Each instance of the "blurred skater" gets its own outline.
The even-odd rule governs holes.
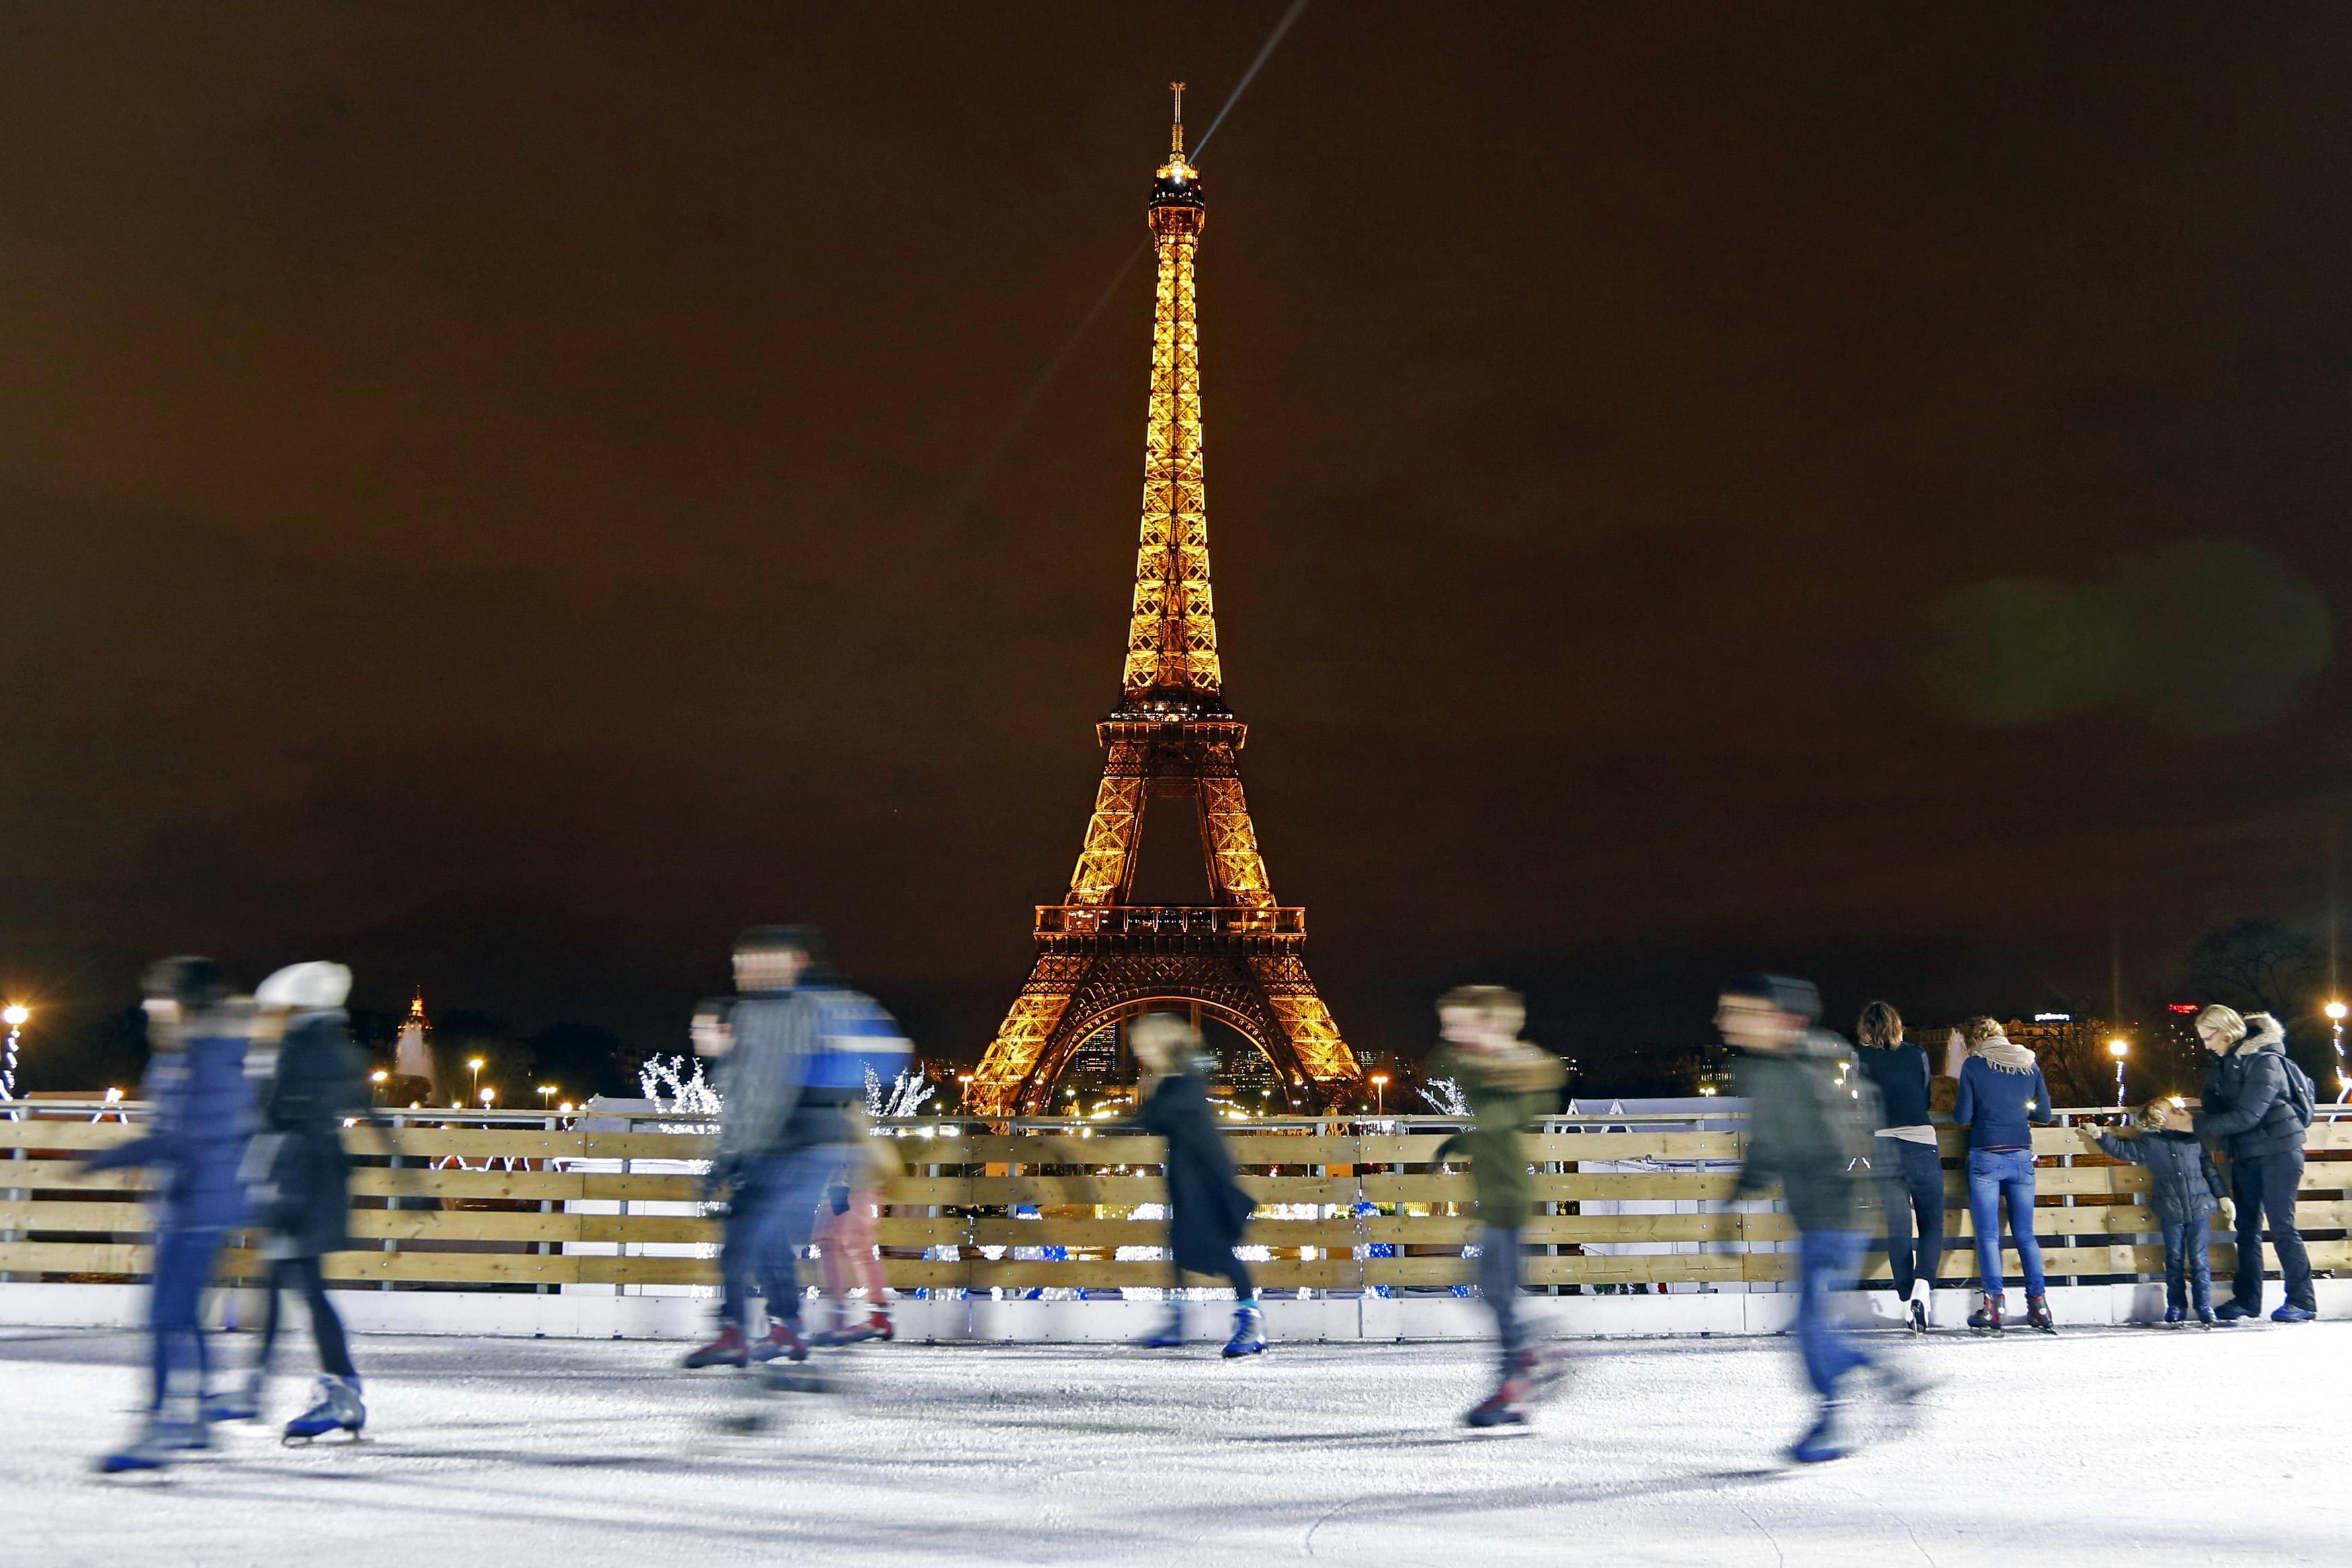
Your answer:
[[[2168,1100],[2160,1099],[2145,1105],[2136,1116],[2134,1134],[2124,1138],[2090,1124],[2077,1129],[2107,1155],[2140,1166],[2150,1172],[2149,1205],[2162,1231],[2168,1301],[2164,1322],[2182,1324],[2192,1309],[2199,1323],[2210,1328],[2216,1322],[2210,1297],[2211,1216],[2228,1207],[2227,1189],[2214,1160],[2193,1132],[2176,1126],[2175,1118],[2187,1119]]]
[[[247,1061],[254,1024],[250,1005],[235,1003],[212,960],[179,956],[153,964],[142,979],[152,1056],[142,1094],[154,1108],[154,1121],[145,1136],[94,1153],[83,1162],[86,1172],[141,1166],[162,1173],[156,1208],[151,1285],[152,1386],[145,1427],[129,1444],[98,1461],[107,1473],[161,1469],[183,1451],[207,1448],[209,1354],[202,1321],[203,1296],[227,1230],[246,1220],[247,1197],[238,1171],[253,1125],[253,1095]]]
[[[829,1186],[818,1212],[814,1240],[819,1251],[824,1294],[829,1304],[830,1324],[812,1336],[811,1343],[823,1347],[893,1339],[894,1328],[887,1311],[885,1277],[876,1241],[878,1210],[899,1167],[887,1143],[867,1132],[851,1145],[848,1157]],[[849,1291],[862,1285],[865,1292],[862,1312],[853,1310]]]
[[[733,957],[739,993],[720,1027],[698,1030],[697,1046],[718,1060],[721,1125],[707,1185],[730,1203],[721,1252],[721,1292],[717,1335],[685,1359],[686,1366],[745,1365],[751,1360],[806,1359],[796,1258],[813,1236],[818,1202],[861,1134],[860,1114],[869,1067],[883,1082],[894,1079],[911,1052],[894,1020],[871,998],[844,985],[824,965],[822,936],[810,926],[756,926],[739,938]],[[746,1335],[749,1299],[754,1279],[763,1288],[770,1326],[756,1345]]]
[[[222,1413],[223,1418],[248,1419],[259,1415],[286,1298],[299,1294],[308,1310],[320,1375],[310,1406],[287,1422],[282,1434],[288,1440],[309,1440],[337,1430],[357,1434],[367,1418],[344,1328],[324,1284],[323,1256],[352,1248],[348,1224],[352,1162],[341,1135],[347,1120],[376,1122],[362,1059],[351,1040],[344,1007],[352,975],[342,965],[321,961],[292,965],[265,978],[253,998],[266,1019],[282,1020],[274,1075],[263,1089],[261,1124],[247,1159],[256,1218],[268,1230],[264,1244],[270,1260],[267,1305],[256,1359],[243,1390]]]
[[[1801,1464],[1841,1458],[1852,1446],[1842,1385],[1848,1374],[1875,1364],[1832,1320],[1833,1295],[1854,1287],[1863,1247],[1864,1159],[1880,1116],[1874,1094],[1864,1086],[1855,1094],[1835,1082],[1846,1049],[1834,1034],[1813,1027],[1821,1010],[1818,992],[1809,980],[1759,974],[1731,983],[1720,995],[1716,1022],[1727,1042],[1743,1052],[1737,1070],[1740,1092],[1749,1102],[1747,1160],[1734,1189],[1733,1200],[1758,1196],[1775,1179],[1781,1185],[1790,1215],[1801,1233],[1797,1260],[1801,1288],[1795,1330],[1806,1373],[1822,1403],[1814,1424],[1787,1452]],[[1917,1390],[1892,1368],[1879,1368],[1893,1396],[1906,1403]]]
[[[1481,1299],[1495,1317],[1499,1348],[1498,1380],[1494,1393],[1465,1415],[1465,1423],[1477,1427],[1522,1423],[1538,1365],[1528,1346],[1517,1310],[1523,1271],[1522,1235],[1530,1209],[1532,1190],[1523,1135],[1557,1107],[1566,1071],[1559,1059],[1517,1038],[1526,1015],[1519,994],[1497,986],[1465,986],[1448,992],[1437,1004],[1444,1046],[1432,1067],[1433,1074],[1457,1082],[1471,1112],[1472,1126],[1447,1138],[1436,1153],[1440,1163],[1454,1155],[1469,1158],[1479,1223],[1477,1281]]]
[[[1903,1020],[1891,1002],[1869,1002],[1858,1019],[1855,1061],[1878,1095],[1882,1120],[1874,1135],[1870,1161],[1883,1214],[1893,1289],[1912,1332],[1925,1334],[1929,1329],[1933,1291],[1945,1243],[1945,1180],[1936,1130],[1930,1124],[1931,1064],[1926,1051],[1906,1040]]]
[[[2036,1180],[2031,1124],[2050,1124],[2056,1119],[2049,1091],[2034,1053],[2009,1040],[1998,1020],[1979,1017],[1966,1028],[1969,1056],[1961,1070],[1953,1121],[1969,1128],[1968,1187],[1982,1293],[1980,1308],[1969,1318],[1969,1326],[1982,1334],[2001,1333],[2006,1307],[2000,1241],[2001,1217],[2004,1207],[2026,1281],[2028,1322],[2040,1333],[2057,1332],[2047,1302],[2042,1254],[2033,1228]]]
[[[2295,1206],[2305,1159],[2305,1134],[2315,1112],[2312,1081],[2285,1054],[2284,1028],[2267,1012],[2242,1016],[2228,1007],[2213,1005],[2197,1014],[2193,1027],[2214,1059],[2192,1124],[2199,1137],[2220,1145],[2229,1156],[2229,1174],[2236,1212],[2237,1265],[2231,1299],[2217,1314],[2222,1323],[2260,1315],[2263,1283],[2261,1240],[2265,1218],[2278,1256],[2286,1300],[2272,1317],[2283,1324],[2307,1322],[2315,1318],[2316,1303],[2310,1257],[2295,1224]]]
[[[1134,1128],[1166,1140],[1165,1164],[1172,1275],[1164,1322],[1139,1343],[1150,1348],[1177,1348],[1184,1343],[1184,1313],[1180,1293],[1184,1272],[1225,1276],[1237,1298],[1233,1332],[1222,1353],[1227,1359],[1257,1354],[1266,1350],[1263,1315],[1247,1265],[1235,1252],[1255,1204],[1241,1187],[1209,1102],[1202,1038],[1198,1029],[1174,1014],[1150,1012],[1129,1025],[1129,1042],[1142,1071]]]

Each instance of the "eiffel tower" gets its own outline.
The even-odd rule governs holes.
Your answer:
[[[1096,728],[1107,762],[1066,899],[1036,909],[1034,965],[969,1087],[967,1104],[980,1114],[1034,1113],[1049,1108],[1052,1087],[1073,1052],[1090,1037],[1132,1015],[1173,1002],[1232,1026],[1265,1052],[1294,1103],[1331,1105],[1359,1088],[1362,1073],[1306,970],[1304,908],[1276,905],[1245,800],[1237,758],[1248,731],[1224,704],[1209,578],[1194,269],[1206,209],[1200,176],[1183,153],[1181,84],[1178,84],[1170,158],[1158,170],[1147,213],[1158,259],[1139,549],[1120,702]],[[1151,798],[1190,798],[1195,808],[1214,904],[1203,906],[1137,905],[1131,902],[1144,809]]]

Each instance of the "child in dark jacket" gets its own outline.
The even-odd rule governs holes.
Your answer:
[[[2192,1308],[2200,1323],[2210,1328],[2216,1321],[2210,1299],[2210,1244],[2211,1217],[2227,1207],[2228,1190],[2211,1155],[2194,1133],[2169,1129],[2173,1106],[2161,1098],[2143,1107],[2136,1118],[2133,1136],[2124,1139],[2094,1125],[2079,1129],[2106,1155],[2147,1168],[2151,1177],[2148,1205],[2160,1227],[2164,1243],[2168,1297],[2167,1323],[2182,1324]]]

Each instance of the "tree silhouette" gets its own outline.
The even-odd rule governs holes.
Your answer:
[[[2321,950],[2310,938],[2281,922],[2268,917],[2247,917],[2205,936],[2191,949],[2185,967],[2185,978],[2191,992],[2200,1000],[2223,1003],[2243,1012],[2265,1010],[2285,1020],[2296,1016],[2296,998],[2307,996],[2318,980],[2323,966]]]

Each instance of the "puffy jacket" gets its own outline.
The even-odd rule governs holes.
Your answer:
[[[247,1218],[247,1197],[239,1169],[254,1126],[254,1092],[247,1074],[250,1017],[227,1009],[194,1015],[183,1026],[178,1049],[159,1051],[152,1060],[141,1094],[155,1106],[153,1124],[144,1136],[96,1152],[85,1164],[91,1170],[143,1166],[162,1172],[160,1224],[169,1229],[238,1225]]]
[[[1486,1226],[1515,1230],[1524,1228],[1530,1210],[1533,1191],[1522,1135],[1544,1116],[1559,1109],[1559,1092],[1565,1081],[1565,1066],[1558,1057],[1523,1041],[1507,1051],[1482,1055],[1449,1047],[1433,1063],[1433,1076],[1451,1077],[1460,1085],[1473,1117],[1473,1127],[1447,1137],[1436,1153],[1440,1161],[1454,1155],[1469,1158],[1479,1221]]]
[[[344,1012],[333,1009],[297,1014],[280,1043],[275,1076],[268,1087],[248,1169],[258,1174],[252,1195],[257,1219],[273,1232],[270,1246],[274,1255],[313,1257],[351,1248],[348,1223],[351,1159],[341,1141],[345,1118],[373,1118],[362,1059],[349,1039]]]
[[[1170,1202],[1169,1239],[1173,1261],[1178,1270],[1213,1275],[1226,1270],[1255,1204],[1240,1186],[1207,1095],[1207,1080],[1198,1070],[1164,1074],[1139,1107],[1132,1128],[1166,1139],[1164,1166]]]
[[[1836,1080],[1838,1065],[1848,1058],[1843,1040],[1819,1029],[1810,1030],[1791,1054],[1748,1053],[1738,1061],[1737,1075],[1740,1093],[1749,1101],[1747,1160],[1734,1189],[1734,1199],[1756,1197],[1774,1179],[1781,1184],[1791,1218],[1802,1231],[1860,1229],[1867,1180],[1862,1163],[1882,1110],[1865,1079],[1841,1088]]]
[[[2229,1191],[2206,1146],[2192,1134],[2158,1131],[2123,1140],[2103,1131],[2096,1136],[2100,1147],[2106,1155],[2143,1166],[2151,1173],[2151,1189],[2148,1203],[2159,1224],[2197,1224],[2210,1218]]]
[[[910,1058],[911,1047],[889,1015],[875,1000],[828,977],[806,978],[794,989],[750,992],[740,998],[730,1017],[737,1044],[719,1068],[718,1082],[723,1103],[713,1174],[719,1179],[751,1158],[815,1145],[850,1143],[862,1134],[862,1124],[850,1113],[864,1101],[867,1069],[887,1084]]]
[[[2197,1136],[2223,1148],[2234,1159],[2255,1159],[2303,1147],[2305,1131],[2294,1114],[2289,1092],[2283,1028],[2272,1015],[2259,1013],[2249,1016],[2250,1033],[2231,1052],[2217,1058],[2209,1073],[2194,1121]]]

